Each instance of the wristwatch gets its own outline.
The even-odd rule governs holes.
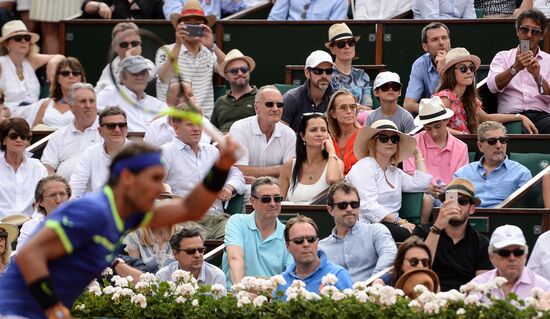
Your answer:
[[[512,66],[510,68],[510,72],[512,76],[515,76],[516,75],[518,71]]]

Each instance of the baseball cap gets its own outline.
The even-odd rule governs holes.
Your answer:
[[[126,70],[133,74],[135,74],[147,69],[148,70],[152,71],[151,64],[148,63],[148,60],[141,56],[129,56],[124,59],[121,63],[121,68]]]
[[[385,72],[380,72],[375,79],[373,87],[373,90],[375,90],[384,84],[392,82],[400,84],[402,86],[399,75],[397,73],[388,71],[383,71]]]
[[[324,62],[327,62],[334,66],[334,64],[330,55],[330,54],[325,51],[320,50],[316,50],[311,53],[306,59],[305,68],[311,68],[316,67],[320,64]]]
[[[524,235],[522,231],[519,227],[512,225],[504,225],[495,229],[491,237],[490,241],[490,245],[497,249],[501,249],[508,246],[514,245],[525,246],[526,242]]]

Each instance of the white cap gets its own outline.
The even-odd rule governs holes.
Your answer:
[[[334,66],[334,64],[330,55],[330,54],[325,51],[320,50],[316,50],[311,53],[306,59],[305,68],[311,68],[316,67],[320,64],[324,62],[330,63],[330,64]]]
[[[397,73],[388,71],[384,71],[379,73],[374,81],[373,90],[375,90],[384,84],[392,82],[400,84],[402,86],[399,75]]]
[[[519,227],[512,225],[504,225],[495,229],[491,237],[490,241],[490,245],[497,249],[501,249],[505,247],[513,245],[526,246],[526,241],[524,235],[522,231]]]

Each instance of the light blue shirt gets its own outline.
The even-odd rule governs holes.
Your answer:
[[[439,84],[440,76],[433,64],[429,53],[426,53],[420,57],[413,63],[405,96],[408,98],[412,98],[418,101],[422,98],[429,98],[435,93]]]
[[[347,75],[342,73],[336,68],[334,68],[334,72],[331,79],[331,83],[335,91],[341,89],[346,89],[355,96],[361,105],[372,106],[371,88],[371,83],[370,79],[368,75],[363,69],[353,68],[351,74]]]
[[[226,285],[226,278],[222,270],[215,266],[207,262],[203,262],[200,273],[198,278],[196,278],[199,285],[204,285],[211,286],[215,284]],[[160,281],[173,281],[172,275],[176,270],[180,269],[178,261],[174,261],[165,267],[161,268],[155,275]]]
[[[471,163],[459,169],[453,176],[458,177],[465,178],[471,181],[476,190],[476,196],[480,198],[481,202],[479,206],[484,208],[496,206],[532,178],[531,172],[524,166],[517,162],[508,159],[508,157],[497,167],[486,176],[487,172],[483,165],[484,156],[479,161]]]
[[[336,228],[333,229],[332,234],[325,238],[319,242],[319,248],[325,252],[329,261],[339,265],[346,269],[351,276],[354,282],[361,281],[365,281],[373,275],[392,265],[397,251],[395,243],[387,227],[381,224],[369,224],[357,222],[342,238],[336,235]]]
[[[474,0],[414,0],[412,7],[414,19],[476,19],[476,15],[474,5]]]
[[[234,13],[242,10],[247,8],[245,1],[241,0],[213,0],[208,2],[203,0],[199,0],[200,3],[204,10],[206,15],[215,15],[217,19],[221,19],[222,11],[227,14]],[[181,13],[184,3],[185,5],[186,0],[164,0],[163,8],[163,12],[166,19],[169,20],[172,13]]]
[[[294,280],[302,280],[305,284],[305,290],[319,294],[322,284],[322,278],[328,274],[334,274],[338,280],[334,286],[341,291],[347,288],[352,288],[352,280],[347,270],[336,264],[328,261],[327,255],[321,250],[319,250],[318,255],[320,259],[320,266],[311,274],[308,277],[304,278],[299,277],[296,273],[296,266],[293,261],[285,271],[281,274],[286,282],[285,286],[280,285],[278,289],[283,291],[285,295],[283,299],[286,300],[286,291],[292,284]]]
[[[305,20],[343,20],[347,19],[348,7],[348,0],[277,0],[274,5],[268,17],[268,20],[292,20],[296,21]]]
[[[226,247],[233,245],[239,247],[243,250],[245,269],[245,276],[260,276],[269,277],[279,274],[284,271],[289,264],[293,261],[292,255],[287,251],[284,236],[284,230],[285,226],[277,219],[277,223],[276,230],[263,241],[261,233],[256,226],[255,216],[255,212],[249,214],[237,214],[230,217],[226,225],[224,243]],[[226,251],[224,251],[222,262],[222,268],[226,276],[227,282],[227,287],[231,287],[230,270]]]

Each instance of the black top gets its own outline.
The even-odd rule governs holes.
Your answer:
[[[84,8],[88,2],[93,1],[106,3],[110,7],[114,5],[114,9],[112,13],[112,19],[164,19],[164,15],[162,10],[163,0],[134,0],[133,3],[136,6],[132,6],[127,0],[84,0],[82,7],[83,14],[81,18],[89,18],[102,19],[98,14],[87,14],[84,10]]]
[[[315,104],[310,97],[309,88],[309,79],[307,79],[304,84],[296,88],[290,90],[284,94],[284,105],[282,117],[282,121],[286,122],[296,132],[298,132],[301,118],[304,113],[316,112],[319,113],[325,113],[330,99],[334,91],[331,85],[326,89],[322,102],[318,105]]]
[[[479,233],[468,224],[464,238],[455,244],[451,238],[446,234],[445,229],[441,232],[433,265],[433,269],[440,279],[441,291],[447,291],[452,289],[456,289],[472,280],[476,276],[475,272],[479,270],[489,270],[493,268],[488,255],[488,250],[489,240],[483,235]],[[429,235],[431,225],[419,225],[414,230],[412,234],[424,239]]]

